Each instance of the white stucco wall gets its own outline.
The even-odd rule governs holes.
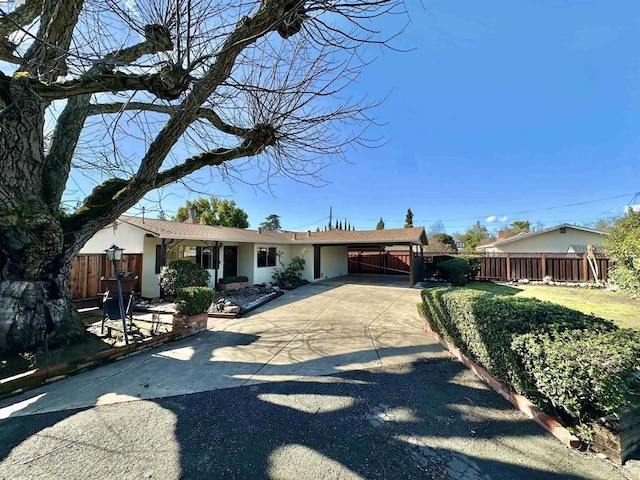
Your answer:
[[[147,298],[157,298],[160,294],[159,279],[160,281],[159,274],[155,274],[155,259],[156,245],[161,244],[161,240],[156,238],[144,238],[144,248],[142,260],[142,271],[141,292],[141,296]]]
[[[82,254],[101,254],[114,244],[123,249],[125,254],[138,254],[143,253],[145,235],[145,231],[135,226],[121,222],[117,222],[117,227],[115,230],[112,224],[99,231],[87,241],[79,253]]]
[[[256,263],[256,252],[254,244],[238,244],[238,275],[244,275],[248,277],[249,286],[259,282],[255,282],[254,267]]]
[[[291,248],[289,245],[275,244],[253,244],[253,257],[254,273],[253,284],[273,282],[272,276],[276,268],[281,268],[280,261],[286,266],[290,262],[291,256]],[[275,247],[278,255],[276,259],[276,266],[272,267],[257,267],[257,257],[258,249],[262,247]]]
[[[566,253],[570,245],[586,245],[591,244],[595,246],[600,245],[607,236],[600,234],[567,228],[564,234],[558,229],[498,246],[495,251],[507,253]]]
[[[326,246],[321,248],[321,278],[317,280],[335,277],[348,274],[348,250],[347,246]]]

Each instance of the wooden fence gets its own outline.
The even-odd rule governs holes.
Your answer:
[[[93,298],[102,292],[101,282],[100,281],[102,277],[115,277],[112,263],[108,261],[105,254],[91,254],[87,255],[77,255],[72,266],[69,284],[73,300]],[[134,283],[133,290],[139,292],[141,283],[142,271],[142,254],[124,254],[118,268],[120,272],[132,272],[134,277],[139,277]]]
[[[594,282],[595,280],[592,270],[587,259],[587,254],[553,254],[549,253],[525,254],[512,253],[510,254],[488,254],[483,256],[479,277],[480,279],[495,280],[516,280],[520,279],[541,280],[546,276],[550,276],[554,281],[569,282]],[[596,261],[599,280],[606,280],[608,276],[608,270],[611,265],[610,261],[603,254],[596,254]]]
[[[407,251],[390,251],[381,253],[366,251],[360,252],[354,251],[349,253],[348,258],[348,271],[350,274],[359,273],[392,274],[397,275],[410,274],[411,254]]]
[[[569,282],[594,282],[594,277],[585,254],[517,253],[509,254],[483,254],[478,279],[503,281],[525,279],[539,281],[549,275],[554,281]],[[408,251],[370,252],[355,252],[349,252],[349,273],[404,274],[409,274],[411,261],[411,255]],[[444,254],[424,253],[425,271],[430,275],[436,273],[436,264],[456,255]],[[608,270],[612,263],[602,254],[596,254],[596,260],[599,278],[602,282],[608,278]]]

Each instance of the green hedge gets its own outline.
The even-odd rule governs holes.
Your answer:
[[[468,267],[468,264],[466,260],[462,258],[452,258],[436,265],[439,270],[444,274],[445,280],[456,286],[460,286],[464,285]]]
[[[524,394],[543,407],[552,406],[577,419],[584,415],[598,415],[613,412],[623,404],[621,395],[628,389],[632,371],[639,366],[640,334],[617,329],[612,322],[572,310],[555,304],[534,299],[503,296],[473,290],[440,288],[422,290],[423,305],[421,309],[435,331],[517,392]],[[610,354],[610,362],[602,360]]]
[[[528,334],[515,337],[513,343],[514,350],[522,360],[525,372],[531,377],[541,400],[549,402],[552,407],[562,409],[575,419],[591,418],[614,412],[625,403],[625,397],[633,381],[640,354],[640,334],[630,330],[616,330],[603,333],[595,331],[580,330],[568,331],[555,335],[547,333],[539,334]]]
[[[248,282],[248,277],[246,276],[231,276],[227,277],[219,278],[218,282],[221,284],[239,283],[244,282]]]
[[[181,314],[186,315],[196,315],[202,313],[207,312],[214,298],[214,292],[211,288],[205,287],[185,287],[183,288],[179,288],[176,293],[176,311]]]

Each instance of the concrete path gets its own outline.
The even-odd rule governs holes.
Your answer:
[[[456,480],[499,479],[637,479],[637,464],[619,470],[603,460],[568,449],[509,405],[424,334],[415,308],[420,293],[381,277],[351,278],[309,285],[286,294],[243,319],[210,322],[210,331],[155,351],[143,353],[1,402],[0,439],[0,478],[61,478],[398,479],[451,478]]]

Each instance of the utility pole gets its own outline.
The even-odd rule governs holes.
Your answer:
[[[330,206],[329,224],[329,226],[330,231],[333,227],[332,226],[332,206]]]

